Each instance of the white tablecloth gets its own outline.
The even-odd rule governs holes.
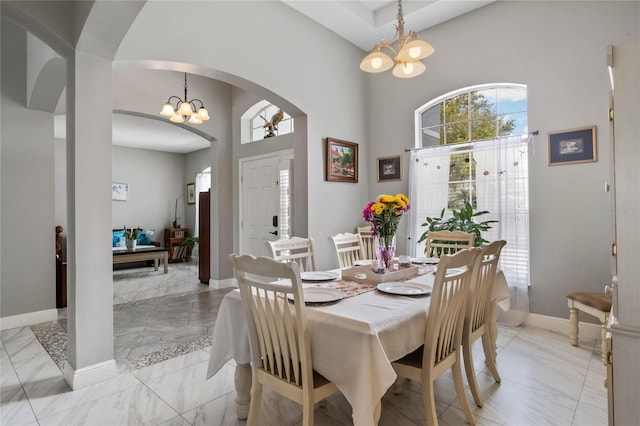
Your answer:
[[[333,305],[306,308],[307,318],[311,339],[313,365],[315,370],[336,384],[353,408],[353,425],[374,425],[374,408],[397,377],[390,363],[413,351],[423,344],[430,297],[413,297],[386,295],[375,290],[356,296],[347,298]],[[227,293],[221,304],[214,330],[207,377],[211,377],[228,361],[233,358],[238,364],[247,364],[251,361],[247,326],[239,291]],[[496,297],[508,297],[505,280],[504,289],[497,279],[496,284]],[[433,274],[426,274],[413,280],[430,284],[433,280]]]

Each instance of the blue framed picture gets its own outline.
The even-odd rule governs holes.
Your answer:
[[[554,165],[571,164],[591,162],[597,161],[596,126],[588,127],[548,133],[548,165]]]

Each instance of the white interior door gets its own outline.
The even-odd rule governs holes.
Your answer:
[[[241,222],[240,231],[240,253],[258,256],[268,256],[266,241],[281,238],[283,234],[288,234],[291,212],[290,206],[291,204],[289,187],[291,179],[282,179],[289,174],[281,171],[288,171],[292,155],[289,151],[285,152],[241,160],[240,172],[241,192],[240,218]],[[281,178],[285,186],[280,184]]]

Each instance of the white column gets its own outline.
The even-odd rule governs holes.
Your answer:
[[[67,83],[67,153],[68,193],[68,344],[67,348],[68,356],[63,375],[74,390],[117,376],[113,347],[113,294],[112,255],[110,245],[111,220],[112,126],[112,60],[77,52],[69,61]]]

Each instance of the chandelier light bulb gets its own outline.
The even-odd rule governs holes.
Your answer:
[[[164,116],[169,117],[174,113],[174,109],[170,102],[166,102],[168,103],[165,103],[160,113],[160,114]]]
[[[182,101],[179,108],[178,113],[184,116],[191,116],[193,113],[191,106],[191,104],[187,101]]]
[[[170,120],[171,122],[178,123],[183,123],[184,121],[184,120],[183,116],[176,112],[175,112],[171,115]]]
[[[188,121],[191,124],[202,124],[203,122],[198,116],[197,114],[192,114],[194,115],[191,115]]]
[[[206,121],[210,119],[210,117],[206,108],[202,107],[198,110],[197,114],[198,118],[203,121]]]

